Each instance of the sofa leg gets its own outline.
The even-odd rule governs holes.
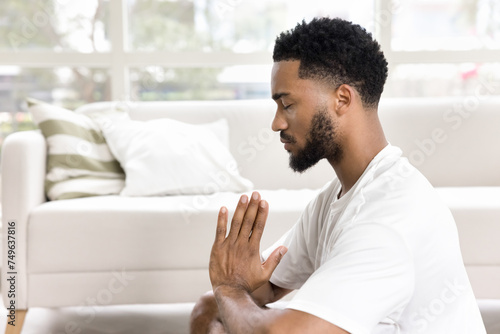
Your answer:
[[[15,315],[15,326],[9,324],[9,318],[7,318],[7,323],[6,327],[5,334],[21,334],[22,329],[26,314],[28,310],[24,310],[16,310]]]

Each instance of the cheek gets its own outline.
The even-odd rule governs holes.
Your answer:
[[[302,144],[304,144],[307,140],[309,136],[310,125],[310,121],[305,119],[298,119],[294,125],[295,125],[295,131],[294,131],[297,141],[297,143]]]
[[[295,139],[296,145],[300,147],[304,147],[306,143],[309,136],[309,131],[311,126],[312,116],[314,113],[313,111],[300,109],[300,111],[295,109],[290,109],[286,116],[287,124],[287,128],[285,131],[286,134],[291,135]]]

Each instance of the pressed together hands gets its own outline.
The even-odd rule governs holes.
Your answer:
[[[284,246],[277,247],[264,263],[260,259],[260,242],[268,216],[269,208],[268,203],[260,197],[259,192],[254,192],[250,199],[245,195],[241,195],[231,222],[229,233],[227,233],[228,211],[226,207],[222,207],[219,212],[216,231],[216,235],[210,258],[209,270],[213,291],[220,287],[229,287],[246,291],[250,294],[267,282],[287,250]]]
[[[268,215],[269,209],[268,203],[261,199],[259,192],[254,192],[250,199],[245,195],[240,197],[227,234],[228,212],[227,208],[222,207],[219,212],[216,231],[216,235],[210,258],[209,270],[213,293],[206,294],[192,312],[191,333],[236,333],[240,334],[253,333],[324,333],[347,334],[349,333],[324,320],[311,314],[292,309],[284,309],[264,308],[266,304],[275,302],[293,290],[279,287],[269,282],[270,277],[287,251],[287,247],[281,246],[277,247],[263,263],[260,254],[260,242]]]

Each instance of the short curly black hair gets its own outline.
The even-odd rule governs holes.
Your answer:
[[[299,77],[303,79],[311,79],[320,80],[336,88],[343,84],[352,85],[359,93],[363,104],[366,108],[376,108],[381,96],[388,72],[388,64],[379,45],[365,29],[360,26],[338,18],[315,18],[307,24],[304,20],[294,28],[279,35],[276,40],[273,55],[274,62],[294,60],[300,60]]]

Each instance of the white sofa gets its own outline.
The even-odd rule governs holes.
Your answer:
[[[128,197],[104,196],[47,202],[43,189],[46,160],[46,143],[40,131],[14,133],[5,140],[2,150],[2,227],[4,255],[8,221],[15,220],[17,224],[17,308],[22,309],[33,307],[59,307],[64,306],[193,302],[210,287],[207,268],[209,253],[213,239],[216,214],[220,206],[225,205],[232,209],[240,194],[222,193],[206,196]],[[464,259],[477,299],[500,299],[500,99],[477,96],[466,98],[426,99],[382,99],[380,107],[380,116],[389,142],[402,148],[405,154],[427,177],[448,204],[457,222]],[[279,136],[269,129],[275,110],[274,102],[270,101],[150,102],[128,103],[112,102],[87,105],[83,109],[102,110],[118,104],[127,109],[132,119],[143,120],[167,117],[190,123],[205,123],[226,117],[230,127],[230,149],[240,168],[241,175],[251,180],[270,205],[270,214],[263,239],[263,248],[270,244],[295,223],[304,207],[322,185],[334,177],[333,169],[324,161],[303,175],[294,174],[288,167],[288,155],[279,141]],[[7,280],[7,259],[3,255],[2,282]],[[8,305],[7,289],[2,289],[3,301]]]

